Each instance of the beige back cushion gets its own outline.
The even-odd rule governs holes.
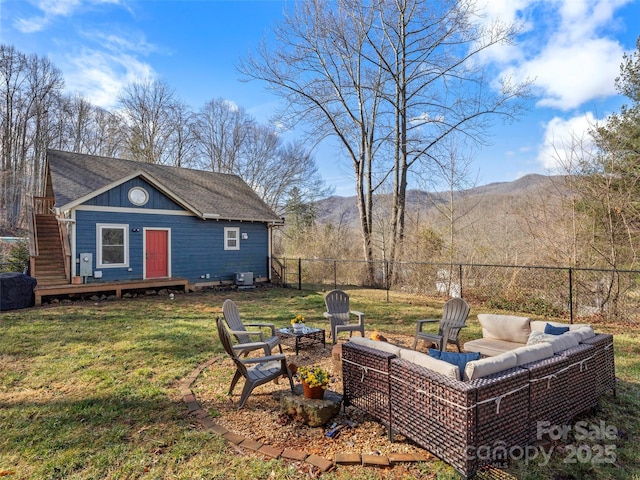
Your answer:
[[[553,348],[554,354],[567,349],[577,346],[579,343],[579,336],[574,334],[570,332],[565,332],[567,333],[561,335],[557,335],[552,339],[548,342]]]
[[[458,380],[460,379],[460,374],[458,366],[449,363],[429,356],[423,353],[407,349],[401,349],[400,352],[399,357],[407,361],[426,368],[451,378]]]
[[[582,326],[574,330],[570,330],[570,333],[572,333],[580,336],[582,341],[586,340],[595,336],[595,332],[591,326]]]
[[[468,362],[466,365],[464,373],[464,380],[471,380],[487,376],[517,366],[517,359],[516,355],[512,350],[493,357],[488,357]]]
[[[531,330],[529,317],[524,317],[507,315],[485,314],[479,314],[478,319],[483,329],[483,337],[514,342],[517,343],[526,344]]]
[[[518,366],[544,359],[553,356],[554,354],[553,348],[551,344],[545,342],[518,348],[512,351],[514,352],[517,358],[517,364]]]
[[[398,357],[401,348],[387,342],[380,341],[376,341],[365,337],[357,336],[352,336],[349,341],[353,343],[375,349],[394,354]]]
[[[547,323],[548,323],[555,327],[569,327],[569,331],[574,331],[586,327],[588,327],[592,329],[591,325],[587,324],[570,324],[558,322],[549,322],[541,320],[532,320],[531,323],[531,331],[539,331],[544,332]]]
[[[550,334],[546,334],[541,331],[537,330],[532,330],[526,345],[533,345],[538,344],[544,342],[548,342],[556,337]]]

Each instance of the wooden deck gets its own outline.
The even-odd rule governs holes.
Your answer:
[[[125,291],[143,289],[177,287],[187,292],[189,291],[189,280],[181,278],[160,278],[158,279],[151,279],[131,281],[103,282],[96,282],[81,284],[70,284],[58,285],[36,286],[34,291],[35,297],[35,305],[40,307],[43,298],[52,296],[67,295],[72,295],[84,293],[114,293],[117,298],[122,298],[122,292]]]

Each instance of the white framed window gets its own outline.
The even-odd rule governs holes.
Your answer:
[[[96,249],[97,255],[96,264],[97,268],[122,267],[129,267],[129,237],[128,239],[129,226],[122,224],[96,224],[97,232],[96,231],[97,244]]]
[[[224,227],[224,250],[240,250],[240,231],[239,227]]]

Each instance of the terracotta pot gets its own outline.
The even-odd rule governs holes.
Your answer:
[[[78,276],[73,276],[72,279],[72,284],[76,285],[78,284],[82,284],[82,277]]]
[[[306,382],[302,382],[303,389],[303,393],[306,398],[313,399],[323,399],[325,389],[321,387],[310,387]]]

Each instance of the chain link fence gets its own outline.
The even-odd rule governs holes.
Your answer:
[[[369,263],[364,261],[327,259],[277,258],[281,280],[287,287],[317,289],[356,287],[377,288],[417,295],[448,297],[461,296],[474,305],[490,309],[500,309],[553,318],[565,318],[572,322],[614,319],[635,323],[640,322],[640,270],[616,270],[561,267],[476,264],[453,264],[418,262],[392,262],[378,261]]]

